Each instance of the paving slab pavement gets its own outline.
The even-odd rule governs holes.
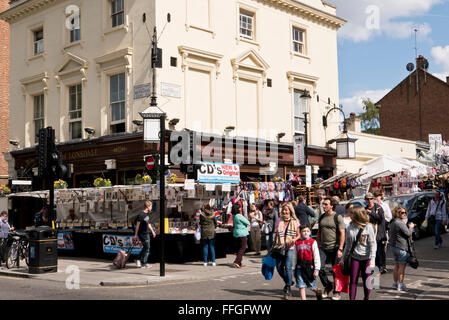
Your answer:
[[[137,286],[166,283],[204,280],[205,281],[215,277],[234,276],[240,275],[243,273],[251,273],[260,272],[261,264],[264,254],[257,256],[251,253],[245,255],[243,261],[244,267],[240,269],[233,268],[233,262],[236,256],[232,254],[228,254],[226,258],[216,259],[216,266],[204,266],[202,262],[193,262],[181,264],[165,263],[165,277],[160,277],[160,267],[159,263],[151,264],[151,269],[143,268],[138,268],[134,262],[129,262],[125,269],[118,269],[112,265],[112,261],[88,258],[58,257],[58,268],[57,272],[53,272],[38,274],[30,274],[27,267],[11,269],[7,269],[3,263],[0,269],[0,275],[11,277],[29,278],[50,281],[65,282],[79,270],[79,274],[80,286]]]

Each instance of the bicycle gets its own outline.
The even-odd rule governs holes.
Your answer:
[[[5,259],[7,268],[10,269],[15,267],[18,268],[20,267],[20,261],[24,261],[27,266],[29,265],[29,241],[28,234],[15,231],[11,231],[13,232],[9,232],[7,240],[8,245]]]

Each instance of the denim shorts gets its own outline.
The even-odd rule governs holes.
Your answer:
[[[316,280],[311,281],[313,282],[306,281],[308,280],[303,279],[301,269],[298,265],[295,270],[296,284],[296,288],[304,288],[308,287],[309,289],[314,290],[317,288],[316,285]]]
[[[390,248],[393,254],[395,262],[399,264],[406,264],[409,257],[409,253],[406,251],[393,246],[390,246]]]

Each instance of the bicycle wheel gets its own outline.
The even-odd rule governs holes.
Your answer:
[[[21,249],[21,259],[25,261],[26,265],[29,266],[29,245],[27,244],[22,244]]]
[[[18,266],[18,246],[17,242],[14,242],[8,250],[6,260],[6,265],[8,269],[10,269]]]

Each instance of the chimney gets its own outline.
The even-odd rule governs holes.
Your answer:
[[[428,60],[421,55],[419,55],[419,56],[416,60],[416,62],[417,70],[421,70],[421,69],[427,72],[428,71]],[[424,68],[423,66],[425,62],[427,67],[427,68]]]
[[[361,133],[361,122],[360,118],[356,117],[356,115],[353,111],[351,114],[350,112],[350,118],[347,119],[347,130],[359,133]]]

